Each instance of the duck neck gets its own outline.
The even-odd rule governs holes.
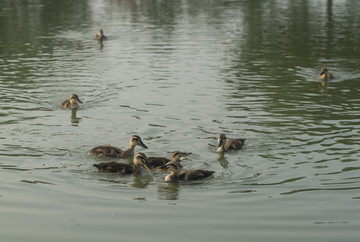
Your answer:
[[[217,152],[223,152],[224,150],[224,145],[223,145],[219,147],[218,146]]]
[[[224,150],[224,147],[227,141],[226,137],[225,140],[224,138],[221,142],[221,146],[218,147],[217,152],[224,152],[225,148]]]
[[[128,156],[132,156],[134,154],[134,150],[135,146],[131,145],[130,145],[128,149],[123,152],[123,156],[126,156],[124,157]]]
[[[170,174],[169,174],[165,177],[165,181],[169,181],[167,182],[173,181],[177,181],[179,176],[179,172],[177,171],[178,172],[171,171]]]
[[[177,179],[176,174],[173,172],[172,172],[165,177],[165,181],[169,182],[172,181],[176,181]]]
[[[133,164],[134,172],[134,174],[136,174],[140,173],[140,169],[139,165],[135,164]]]
[[[71,107],[75,108],[79,107],[78,106],[77,102],[70,99],[70,103]]]

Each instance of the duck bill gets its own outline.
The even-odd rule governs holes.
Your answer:
[[[78,98],[76,98],[76,101],[80,103],[84,103]]]
[[[144,167],[149,171],[151,171],[151,169],[150,165],[146,162],[145,164],[144,162]]]
[[[137,143],[142,147],[142,148],[147,149],[149,148],[141,141]]]
[[[325,75],[325,71],[322,71],[320,74],[321,77],[324,73]]]
[[[181,156],[180,160],[192,160],[189,158],[187,158],[187,156],[193,154],[191,152],[185,153],[185,152],[181,154]]]
[[[167,169],[168,169],[166,165],[162,165],[164,166],[157,167],[157,171],[167,171]]]

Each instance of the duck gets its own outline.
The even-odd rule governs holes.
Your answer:
[[[138,135],[133,135],[130,139],[130,144],[128,149],[126,150],[122,150],[119,148],[113,146],[107,145],[99,146],[92,148],[89,152],[94,155],[101,157],[125,158],[129,158],[129,157],[133,156],[135,146],[140,146],[145,149],[149,148],[146,146]]]
[[[334,76],[328,71],[327,67],[323,67],[322,66],[321,71],[319,78],[325,80],[335,79],[334,78]]]
[[[173,151],[171,155],[170,159],[165,157],[148,157],[148,162],[152,168],[156,168],[164,165],[168,163],[168,162],[172,160],[175,161],[181,161],[181,159],[185,159],[189,160],[189,158],[185,157],[193,153],[189,152],[185,152],[177,151]]]
[[[77,94],[71,94],[70,97],[70,99],[63,101],[61,107],[64,109],[75,109],[79,108],[79,103],[83,103],[79,98]]]
[[[97,164],[93,164],[94,167],[98,168],[99,171],[104,172],[112,173],[125,174],[137,174],[141,172],[141,167],[143,167],[150,171],[151,169],[148,163],[147,158],[145,154],[139,152],[134,156],[132,164],[126,163],[110,162],[106,162]]]
[[[102,29],[99,29],[99,30],[95,37],[96,40],[105,40],[107,38],[104,34]]]
[[[165,177],[165,181],[169,182],[180,181],[190,181],[203,179],[209,177],[216,172],[214,171],[200,169],[192,170],[182,170],[182,166],[178,160],[171,160],[165,165],[157,168],[157,171],[169,171],[170,173]]]
[[[221,133],[218,136],[218,147],[217,152],[226,152],[232,150],[238,150],[242,148],[246,139],[240,138],[234,139],[230,139],[228,140],[225,134]]]

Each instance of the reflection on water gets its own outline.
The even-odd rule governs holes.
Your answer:
[[[303,238],[321,241],[357,240],[360,221],[357,214],[359,194],[358,162],[360,157],[359,47],[360,6],[356,0],[320,1],[191,1],[121,1],[90,0],[85,3],[71,0],[39,0],[19,1],[5,0],[0,2],[0,64],[0,125],[1,191],[3,240],[52,241],[68,240],[85,241],[116,240],[120,229],[124,240],[148,240],[236,241],[240,238],[255,241]],[[174,150],[193,152],[193,160],[183,164],[186,169],[207,169],[217,171],[212,179],[191,183],[165,183],[163,174],[151,173],[123,177],[95,172],[91,164],[108,159],[90,156],[87,150],[99,144],[128,144],[131,134],[140,134],[150,149],[140,151],[153,156],[163,156]],[[247,139],[246,147],[239,152],[215,154],[216,137],[219,132]],[[64,111],[58,106],[69,93],[79,93],[87,102],[78,110]],[[337,79],[319,82],[319,69],[326,64]],[[94,40],[94,35],[100,27],[110,36],[105,42]],[[152,232],[159,227],[165,228],[160,235]],[[176,206],[168,206],[170,202],[162,200],[176,200]],[[144,233],[133,231],[140,226]],[[69,221],[77,221],[75,229]]]
[[[229,165],[229,163],[227,159],[225,158],[225,154],[223,152],[219,152],[218,155],[218,156],[217,160],[224,169],[227,169]]]
[[[134,180],[132,185],[131,186],[135,188],[146,188],[150,183],[153,179],[151,175],[147,174],[136,174],[138,175],[134,175]]]
[[[104,44],[102,43],[105,41],[101,40],[97,40],[98,44],[98,49],[101,50],[104,48]]]
[[[72,109],[71,112],[71,121],[72,125],[75,125],[76,126],[80,123],[81,119],[82,118],[78,118],[77,115],[77,109]]]
[[[326,80],[321,80],[321,81],[319,85],[319,86],[321,93],[326,93],[327,91],[328,81]]]
[[[158,198],[160,200],[177,200],[179,199],[180,191],[180,184],[177,182],[169,182],[171,183],[167,183],[159,184],[157,188]]]

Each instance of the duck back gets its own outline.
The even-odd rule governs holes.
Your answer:
[[[201,170],[199,169],[197,170],[185,170],[181,172],[180,173],[178,179],[181,180],[187,181],[192,180],[197,180],[206,178],[210,176],[216,172],[212,171],[206,170]]]
[[[160,166],[164,166],[166,163],[170,161],[171,160],[165,157],[148,157],[148,162],[151,167],[151,168],[155,168]]]
[[[108,162],[104,163],[94,164],[93,166],[99,169],[99,171],[112,173],[131,174],[134,172],[134,168],[133,165],[124,163],[111,162]]]
[[[89,152],[92,154],[102,157],[106,156],[109,157],[119,157],[121,156],[123,152],[122,150],[118,148],[113,146],[106,145],[104,146],[99,146],[92,148]]]
[[[237,150],[241,149],[244,144],[245,140],[245,139],[240,138],[238,139],[232,139],[227,141],[224,147],[225,152],[226,151],[233,150]]]

